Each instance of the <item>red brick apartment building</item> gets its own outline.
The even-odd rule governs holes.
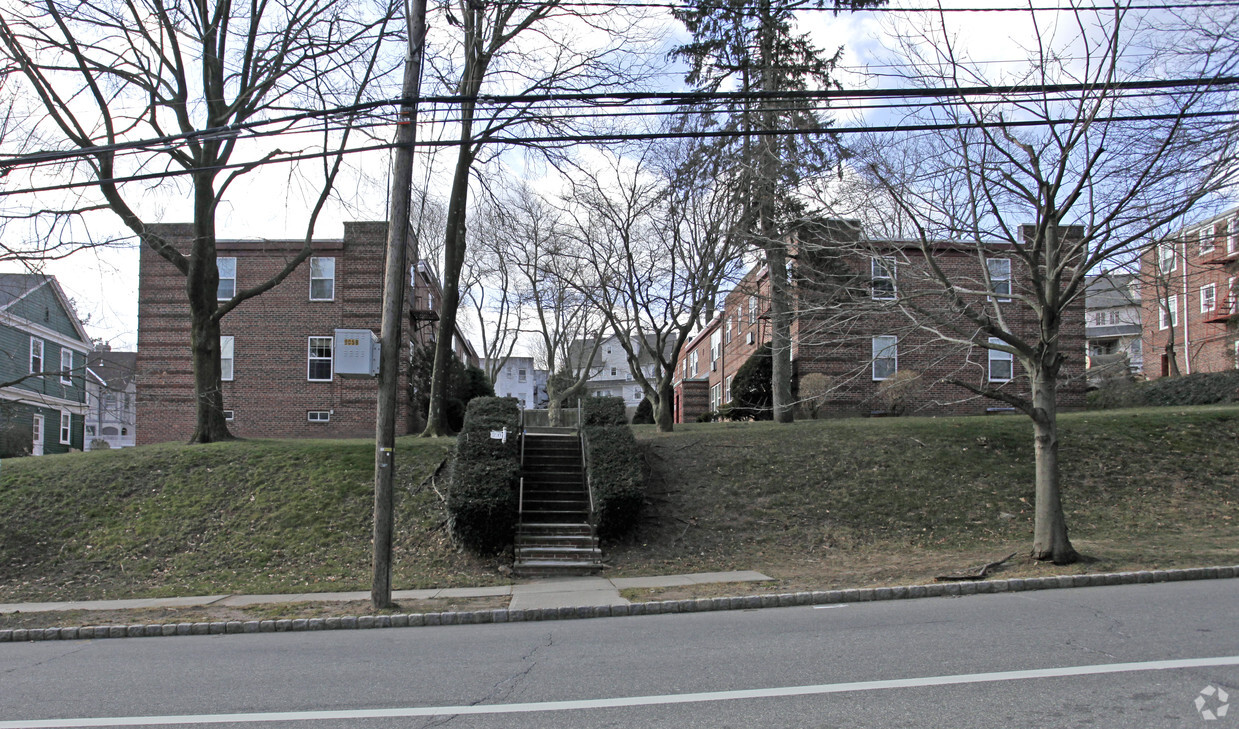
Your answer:
[[[1145,377],[1151,379],[1170,375],[1172,355],[1180,373],[1215,372],[1239,368],[1239,210],[1234,208],[1220,215],[1184,228],[1144,253],[1141,259],[1141,279],[1145,294],[1142,300],[1142,319]]]
[[[244,437],[372,437],[375,429],[376,379],[343,379],[334,372],[333,335],[336,328],[380,330],[386,222],[345,222],[343,239],[313,241],[313,255],[276,287],[240,305],[221,320],[221,339],[224,405],[232,433]],[[150,248],[143,245],[140,256],[139,321],[137,364],[137,444],[188,440],[193,430],[195,406],[189,339],[189,315],[182,274]],[[230,298],[235,292],[271,277],[303,246],[301,240],[218,240],[221,301]],[[411,269],[412,291],[405,289],[411,339],[420,344],[432,341],[442,299],[436,277],[423,262]],[[163,224],[157,230],[170,240],[187,242],[192,233],[189,224]],[[402,403],[397,426],[399,434],[408,433],[411,426],[407,403]],[[466,361],[477,361],[465,338],[457,333],[456,349]],[[407,392],[407,376],[402,372],[398,387]]]
[[[791,330],[794,383],[809,373],[822,373],[832,388],[818,412],[822,416],[883,415],[889,412],[879,393],[880,384],[905,371],[919,375],[905,412],[924,415],[978,414],[1010,411],[1009,405],[989,398],[981,398],[948,380],[960,380],[978,387],[996,386],[1020,394],[1028,394],[1030,385],[1011,355],[981,347],[948,343],[914,325],[908,317],[888,304],[899,298],[934,289],[926,281],[927,266],[918,243],[903,241],[867,241],[855,246],[860,232],[857,224],[831,221],[829,235],[842,235],[849,252],[836,258],[833,267],[864,287],[859,300],[843,308],[814,305],[812,293],[824,268],[804,265],[806,247],[793,246],[793,286],[796,310]],[[704,413],[718,410],[732,401],[731,384],[736,372],[760,346],[770,341],[769,284],[766,268],[759,264],[726,296],[722,311],[683,349],[677,367],[675,411],[676,422],[691,422]],[[1084,297],[1063,324],[1061,351],[1069,355],[1060,377],[1059,404],[1064,407],[1082,407],[1084,388]],[[944,242],[933,251],[936,262],[953,278],[983,289],[983,276],[975,247]],[[987,259],[991,280],[1020,288],[1021,265],[1008,245],[994,244]],[[1004,311],[1010,326],[1031,336],[1038,330],[1034,315],[1027,307],[1014,305]]]

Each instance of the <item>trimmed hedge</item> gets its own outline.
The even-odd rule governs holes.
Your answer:
[[[644,502],[644,474],[637,444],[631,430],[626,426],[590,426],[583,429],[587,472],[594,499],[593,522],[600,537],[607,538],[621,535],[636,525]]]
[[[1124,407],[1202,405],[1239,402],[1239,370],[1214,373],[1199,373],[1177,377],[1164,377],[1148,382],[1137,383],[1124,380],[1109,381],[1096,391],[1088,393],[1087,397],[1089,406],[1097,409]]]
[[[582,426],[627,426],[628,423],[624,399],[622,397],[607,396],[603,397],[590,397],[582,399]]]
[[[447,505],[452,532],[460,544],[472,550],[483,553],[498,552],[513,542],[518,516],[518,488],[520,471],[519,426],[520,410],[515,398],[478,397],[470,401],[464,417],[464,429],[458,437],[453,459]],[[505,429],[510,433],[506,441],[490,438],[491,431]]]

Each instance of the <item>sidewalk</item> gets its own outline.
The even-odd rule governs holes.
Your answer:
[[[680,575],[626,578],[583,577],[539,580],[501,586],[405,590],[393,591],[393,600],[424,600],[440,598],[455,598],[511,596],[509,609],[530,609],[593,606],[626,605],[630,602],[620,596],[620,589],[667,587],[715,583],[766,581],[772,579],[756,571],[737,571]],[[79,610],[116,610],[169,607],[220,606],[235,607],[262,604],[302,602],[343,602],[369,600],[370,592],[309,593],[265,595],[216,595],[170,598],[0,604],[0,614],[17,612],[28,613]]]

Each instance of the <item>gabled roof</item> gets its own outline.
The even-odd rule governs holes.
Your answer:
[[[79,341],[88,346],[93,341],[84,328],[68,298],[55,277],[39,274],[0,273],[0,314],[5,313],[24,298],[46,286],[50,288],[71,323]]]
[[[87,367],[104,385],[112,389],[123,390],[134,380],[136,373],[136,352],[97,351],[88,354]]]

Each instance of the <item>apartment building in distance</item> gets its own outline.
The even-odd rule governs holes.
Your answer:
[[[898,240],[860,240],[859,224],[853,221],[826,221],[813,235],[840,236],[841,248],[824,241],[793,240],[792,271],[794,314],[791,330],[791,352],[794,383],[812,373],[820,374],[830,389],[817,412],[825,416],[894,414],[883,397],[883,383],[909,373],[916,380],[903,397],[901,412],[926,415],[978,414],[1011,411],[1006,402],[976,396],[955,381],[1027,395],[1030,385],[1011,355],[976,344],[947,342],[911,322],[905,314],[888,305],[903,296],[932,297],[932,288],[924,286],[926,263],[918,243]],[[691,422],[703,413],[716,412],[732,403],[734,375],[759,347],[770,342],[769,285],[767,268],[759,264],[725,297],[722,309],[682,351],[677,367],[674,410],[677,422]],[[986,271],[982,271],[975,246],[942,241],[931,250],[936,263],[954,279],[981,286],[988,273],[996,291],[1018,291],[1023,272],[1009,245],[992,244],[985,258]],[[1065,408],[1084,405],[1084,310],[1082,300],[1062,325],[1062,351],[1069,356],[1060,376],[1059,404]],[[1038,326],[1028,307],[1012,307],[1004,313],[1010,326],[1031,336]],[[829,287],[842,280],[853,291],[850,305],[827,302]],[[812,250],[847,252],[811,265]]]
[[[1108,271],[1090,277],[1086,286],[1085,299],[1085,333],[1088,350],[1087,368],[1089,383],[1095,385],[1108,378],[1141,376],[1143,371],[1143,358],[1141,292],[1139,277],[1130,273]]]
[[[242,437],[374,437],[378,381],[372,378],[344,379],[335,372],[334,337],[335,329],[368,329],[376,335],[380,332],[386,222],[346,222],[343,238],[312,241],[313,255],[277,286],[242,303],[221,320],[222,387],[225,412],[232,433]],[[182,274],[146,245],[142,247],[140,263],[136,428],[138,444],[189,439],[194,426],[195,404],[189,336],[189,313]],[[302,248],[302,240],[218,240],[217,253],[220,278],[218,297],[222,302],[247,287],[268,279]],[[437,281],[428,265],[412,265],[405,293],[408,320],[401,362],[408,362],[408,342],[433,342],[441,301]],[[191,228],[185,224],[162,224],[158,232],[187,249]],[[413,426],[407,400],[402,397],[397,420],[397,434],[408,433]],[[455,346],[469,358],[468,341],[457,331]],[[398,385],[400,392],[408,392],[407,368],[402,368]]]
[[[492,383],[496,397],[514,397],[519,401],[523,409],[542,409],[547,407],[547,371],[535,367],[535,358],[524,356],[510,356],[496,372]],[[481,367],[485,370],[489,370],[489,361],[482,360]]]
[[[1239,209],[1233,208],[1219,215],[1185,227],[1147,250],[1141,258],[1140,269],[1145,294],[1142,300],[1143,343],[1146,379],[1154,379],[1170,375],[1175,368],[1181,374],[1223,371],[1239,367]]]

